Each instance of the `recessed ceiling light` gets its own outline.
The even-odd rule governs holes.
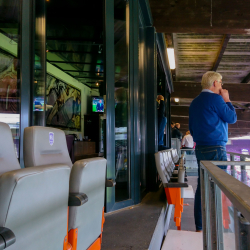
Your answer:
[[[174,48],[167,48],[168,58],[170,66],[170,69],[175,69],[176,65],[175,67],[175,59],[174,52]]]

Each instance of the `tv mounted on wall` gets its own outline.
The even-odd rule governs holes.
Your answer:
[[[103,113],[104,111],[104,101],[103,97],[92,97],[92,112],[97,113]]]

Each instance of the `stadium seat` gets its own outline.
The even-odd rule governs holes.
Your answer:
[[[49,164],[26,169],[21,169],[17,158],[10,129],[8,124],[0,123],[0,141],[5,143],[0,143],[0,249],[17,250],[62,250],[65,238],[67,235],[67,217],[70,168],[65,164]],[[1,240],[3,238],[6,244],[5,248],[1,248]],[[33,150],[32,146],[27,148],[32,155]],[[6,242],[5,236],[9,237]],[[8,234],[8,229],[11,230]]]
[[[86,198],[84,202],[77,205],[69,204],[69,227],[68,240],[73,250],[97,249],[101,249],[101,242],[104,219],[104,201],[106,177],[106,159],[100,157],[80,160],[75,162],[73,165],[70,159],[68,151],[64,132],[58,129],[45,127],[30,127],[25,129],[24,139],[25,159],[24,157],[26,167],[31,167],[35,165],[48,164],[66,164],[72,168],[70,178],[70,189],[69,187],[70,196],[79,195]],[[32,155],[28,150],[28,147],[33,147],[34,151]]]

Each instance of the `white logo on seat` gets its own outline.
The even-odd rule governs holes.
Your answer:
[[[54,144],[54,133],[53,132],[49,132],[49,142],[51,146]]]

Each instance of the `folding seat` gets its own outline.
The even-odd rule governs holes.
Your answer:
[[[14,233],[9,232],[10,238],[5,241],[8,250],[63,250],[64,240],[67,235],[67,217],[70,169],[66,164],[58,164],[39,166],[27,169],[21,169],[16,156],[11,132],[8,124],[0,123],[0,216],[0,250],[7,248],[1,247],[1,240],[7,236],[8,238],[8,228]],[[28,149],[32,155],[33,150],[32,145]]]
[[[158,173],[159,174],[163,184],[168,204],[171,204],[175,206],[174,219],[175,222],[178,230],[182,229],[181,228],[181,214],[183,211],[183,204],[184,200],[182,194],[182,188],[187,187],[188,187],[187,183],[179,183],[178,180],[178,176],[177,178],[173,178],[171,177],[171,173],[169,181],[167,171],[166,168],[167,165],[172,173],[173,169],[171,169],[170,160],[168,152],[158,152],[156,153],[155,154],[155,160]],[[165,156],[165,164],[164,161],[164,156],[163,158],[164,153],[168,153]]]
[[[72,246],[72,250],[97,249],[101,249],[101,241],[104,219],[104,213],[103,209],[104,205],[105,186],[106,176],[106,159],[100,157],[80,160],[72,164],[67,148],[65,136],[64,132],[58,129],[45,127],[30,127],[25,129],[24,136],[24,146],[25,150],[24,159],[26,167],[30,167],[43,164],[53,164],[64,163],[71,167],[70,184],[69,190],[70,196],[73,194],[81,194],[85,195],[85,201],[88,200],[84,205],[80,202],[79,206],[74,205],[69,207],[69,242]],[[34,151],[33,154],[29,154],[28,147],[33,147]]]

